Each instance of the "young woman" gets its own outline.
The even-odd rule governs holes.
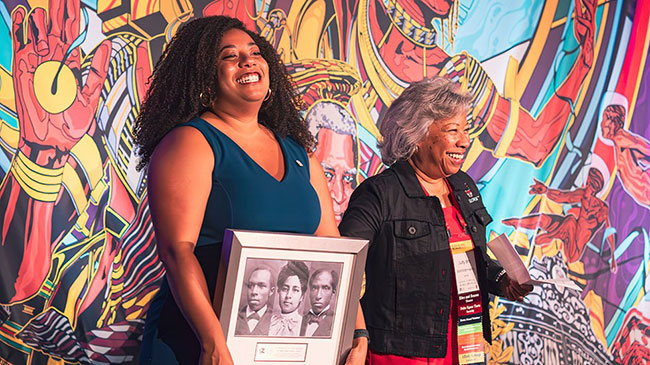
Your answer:
[[[183,26],[172,39],[155,68],[148,93],[136,126],[136,138],[142,157],[140,168],[148,166],[148,190],[159,255],[166,268],[166,278],[148,313],[141,356],[142,363],[167,363],[171,356],[162,359],[154,357],[171,349],[179,363],[231,364],[232,360],[218,319],[210,304],[213,297],[224,228],[291,232],[337,236],[331,201],[322,169],[317,161],[308,154],[314,141],[298,111],[299,102],[277,53],[269,43],[244,27],[239,20],[221,16],[196,19]],[[352,359],[365,357],[365,341],[356,341],[357,346],[352,352]]]

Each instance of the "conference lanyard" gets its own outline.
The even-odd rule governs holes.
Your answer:
[[[458,204],[451,193],[452,208],[443,209],[451,254],[457,291],[457,305],[456,309],[458,318],[457,329],[458,362],[462,365],[477,364],[485,364],[485,358],[482,319],[482,303],[478,279],[477,268],[474,250],[474,245],[467,229],[467,225],[457,208]],[[461,227],[451,227],[452,222]],[[428,197],[428,191],[422,186]],[[450,192],[451,188],[445,178]]]

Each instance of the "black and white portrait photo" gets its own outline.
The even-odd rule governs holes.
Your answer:
[[[308,286],[310,308],[302,318],[300,336],[317,337],[330,337],[331,333],[334,315],[335,311],[331,303],[335,303],[336,291],[338,286],[339,276],[339,271],[326,268],[320,268],[311,273]]]
[[[332,337],[332,327],[336,310],[337,291],[343,262],[329,262],[249,258],[246,261],[244,281],[240,295],[240,303],[236,323],[235,336],[301,337],[328,338]]]
[[[274,296],[276,289],[275,276],[274,271],[270,266],[262,265],[254,266],[246,277],[246,281],[243,286],[245,294],[245,300],[238,313],[235,331],[236,335],[268,335],[272,314],[273,303],[270,301]]]
[[[345,237],[325,237],[277,232],[266,232],[226,229],[221,259],[228,265],[219,265],[213,307],[219,319],[235,364],[272,363],[336,364],[344,362],[352,346],[368,246],[368,240]]]

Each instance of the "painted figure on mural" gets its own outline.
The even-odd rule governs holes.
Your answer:
[[[132,132],[133,124],[151,67],[149,42],[141,37],[125,34],[103,37],[89,48],[84,43],[89,36],[88,8],[78,2],[50,0],[47,9],[18,6],[12,11],[13,80],[21,135],[11,168],[0,187],[0,209],[8,213],[0,218],[3,229],[0,233],[0,256],[13,258],[0,271],[5,285],[0,288],[0,303],[12,304],[21,303],[32,309],[30,314],[16,309],[11,320],[22,328],[15,335],[27,345],[49,350],[32,354],[33,362],[48,354],[67,360],[76,360],[74,351],[57,353],[59,347],[47,346],[54,333],[68,332],[66,348],[81,349],[79,341],[91,343],[99,337],[91,329],[77,324],[89,322],[116,336],[114,346],[122,350],[86,351],[92,360],[103,361],[108,354],[115,361],[132,359],[128,352],[137,351],[137,342],[132,341],[142,331],[137,321],[131,323],[148,305],[148,295],[163,272],[154,250],[142,174],[134,171]],[[135,336],[120,337],[116,328],[124,328]],[[132,270],[135,266],[146,271],[143,276]],[[108,327],[118,322],[122,327]]]
[[[361,85],[360,77],[357,71],[349,65],[341,61],[320,59],[306,59],[287,64],[287,69],[298,88],[307,107],[305,117],[311,132],[318,142],[313,154],[320,161],[324,170],[333,204],[336,222],[338,225],[347,207],[350,195],[357,185],[358,148],[357,122],[349,108],[350,97],[358,93]]]
[[[543,247],[549,245],[556,238],[564,243],[564,252],[567,262],[572,263],[580,259],[587,245],[601,228],[609,228],[609,206],[595,195],[603,189],[604,183],[604,177],[598,169],[590,168],[584,187],[570,190],[551,189],[537,179],[530,187],[530,194],[544,195],[553,202],[564,204],[579,204],[579,210],[576,215],[570,211],[564,215],[545,213],[538,213],[519,218],[510,218],[502,220],[502,224],[516,228],[520,227],[533,230],[539,228],[545,232],[536,235],[534,241],[536,246]],[[610,246],[610,271],[616,272],[616,262],[614,254],[615,248],[614,237],[610,235],[606,238]]]
[[[317,140],[317,146],[314,153],[323,167],[332,199],[337,225],[340,221],[347,207],[350,195],[356,186],[357,166],[358,157],[357,148],[356,122],[346,109],[335,103],[322,102],[313,106],[305,116]]]
[[[10,170],[0,187],[0,210],[6,212],[0,219],[0,256],[17,258],[1,271],[4,282],[14,282],[13,288],[3,286],[0,292],[0,303],[6,304],[27,299],[38,291],[50,269],[52,251],[55,245],[72,226],[76,218],[73,204],[56,204],[62,198],[64,169],[67,163],[74,169],[76,161],[70,157],[70,151],[94,126],[94,115],[101,90],[108,71],[110,52],[110,41],[104,41],[97,48],[91,60],[82,61],[79,48],[70,46],[79,36],[79,18],[68,14],[80,14],[79,2],[73,1],[60,2],[52,0],[49,16],[44,8],[35,8],[30,12],[20,5],[12,12],[13,74],[17,112],[21,127],[18,149]],[[82,84],[81,72],[87,72],[87,77]],[[63,206],[63,211],[55,209]]]
[[[617,174],[623,186],[628,194],[634,198],[636,202],[650,208],[650,141],[624,128],[627,112],[626,106],[617,104],[611,104],[604,109],[601,127],[603,137],[614,143],[616,158]]]
[[[577,99],[586,76],[593,65],[595,28],[595,15],[597,0],[575,0],[573,35],[579,44],[579,54],[566,78],[555,82],[558,87],[538,115],[534,116],[520,106],[517,97],[511,95],[501,96],[478,60],[465,52],[453,55],[448,54],[440,45],[453,43],[453,34],[458,24],[459,2],[452,0],[434,0],[423,2],[404,0],[361,0],[356,11],[356,20],[353,25],[354,41],[348,51],[350,64],[359,64],[360,73],[367,76],[367,89],[362,98],[353,98],[354,109],[360,119],[376,119],[371,116],[380,115],[402,90],[412,82],[437,75],[451,78],[465,86],[473,96],[472,108],[468,116],[472,138],[478,138],[484,148],[492,151],[496,157],[513,157],[540,166],[557,143],[572,112],[572,104]],[[443,24],[437,30],[432,24]]]
[[[120,125],[112,125],[113,121],[107,119],[113,108],[100,93],[118,90],[104,90],[104,81],[108,74],[115,78],[133,77],[135,89],[130,91],[136,99],[144,93],[144,83],[151,71],[146,42],[138,41],[129,44],[113,39],[105,39],[84,61],[88,75],[85,85],[74,90],[70,85],[81,84],[80,74],[79,23],[80,13],[79,2],[65,2],[64,6],[53,0],[48,6],[61,12],[51,12],[51,29],[61,29],[61,35],[45,37],[44,27],[47,23],[44,8],[35,8],[26,21],[23,7],[17,8],[13,14],[14,36],[14,70],[21,70],[14,75],[17,103],[23,133],[16,158],[10,173],[13,177],[6,180],[1,193],[11,195],[7,206],[14,214],[5,215],[7,229],[3,234],[3,240],[12,236],[14,224],[28,222],[23,255],[36,260],[39,270],[29,269],[29,274],[18,273],[15,288],[16,294],[9,301],[20,301],[32,295],[40,286],[50,267],[49,250],[34,251],[43,243],[54,247],[76,222],[83,235],[93,234],[91,227],[108,231],[96,275],[90,284],[89,297],[94,298],[103,289],[109,269],[116,253],[117,240],[125,227],[135,216],[134,190],[141,194],[142,184],[130,184],[124,176],[128,173],[115,168],[114,164],[104,165],[103,177],[95,181],[88,181],[80,193],[88,196],[80,199],[64,180],[64,169],[88,169],[83,165],[86,155],[72,156],[82,139],[93,136],[100,140],[105,134],[108,142],[95,144],[117,150],[119,141],[125,137],[118,132],[129,135],[131,130],[123,127],[128,121],[117,121]],[[137,56],[129,70],[116,70],[110,56],[111,45],[118,56],[124,47]],[[90,206],[94,206],[98,213],[87,213],[80,222],[76,219]],[[22,32],[30,35],[36,41],[23,44]],[[122,151],[111,153],[115,162],[120,155],[130,154],[121,146]],[[34,54],[38,55],[40,62],[26,62]],[[51,226],[39,224],[31,225],[31,221],[52,222]],[[106,225],[96,226],[94,217],[103,220]],[[51,184],[35,185],[38,178]],[[98,109],[106,116],[94,119]],[[108,159],[105,153],[97,151],[100,159]],[[32,209],[22,209],[23,204],[33,204]],[[67,49],[67,53],[60,55],[56,49]],[[53,65],[57,67],[50,73],[46,70]],[[125,171],[129,166],[119,166]]]

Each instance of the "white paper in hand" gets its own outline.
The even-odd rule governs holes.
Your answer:
[[[541,285],[542,284],[551,284],[577,290],[582,291],[570,278],[559,278],[540,280],[533,280],[530,276],[530,274],[509,239],[504,233],[487,243],[487,245],[494,254],[501,265],[506,271],[509,277],[521,284]]]

